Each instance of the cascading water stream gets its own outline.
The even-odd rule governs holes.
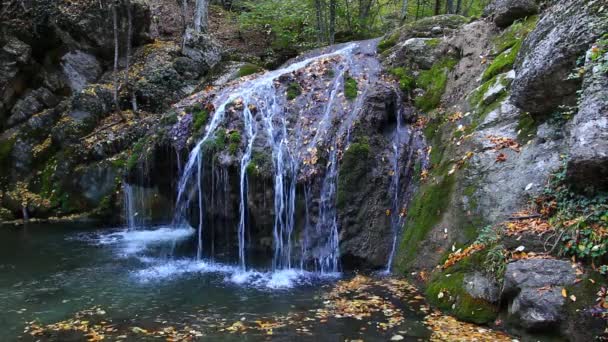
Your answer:
[[[340,158],[343,149],[348,147],[352,126],[361,111],[367,89],[377,74],[370,75],[366,64],[357,64],[367,56],[360,49],[360,43],[351,43],[328,53],[304,59],[279,69],[228,87],[218,92],[212,100],[213,112],[204,134],[191,151],[178,184],[176,207],[173,224],[178,227],[188,226],[192,208],[197,210],[197,259],[202,259],[206,225],[211,218],[205,218],[205,206],[215,206],[215,175],[212,169],[211,200],[206,198],[207,186],[202,180],[205,172],[204,144],[216,138],[228,115],[235,115],[234,104],[238,104],[238,114],[241,123],[242,148],[238,162],[238,199],[239,213],[237,231],[239,268],[245,272],[249,264],[247,257],[247,244],[249,239],[248,171],[256,146],[268,146],[272,152],[273,182],[274,187],[273,210],[274,222],[272,227],[273,249],[272,269],[277,270],[292,269],[296,264],[303,270],[309,264],[322,273],[339,272],[339,226],[336,207],[336,197]],[[314,62],[331,59],[335,65],[335,73],[325,85],[325,97],[320,101],[319,116],[314,118],[315,131],[305,139],[292,136],[294,122],[286,117],[287,100],[285,94],[277,90],[280,77],[303,69]],[[301,235],[296,237],[296,194],[298,179],[305,163],[302,151],[316,151],[321,148],[327,151],[327,162],[318,188],[318,215],[311,220],[310,206],[313,200],[312,184],[308,183],[304,188],[305,216]],[[356,100],[346,100],[343,91],[347,77],[359,77],[360,93]],[[379,68],[372,67],[373,72],[378,72]],[[228,199],[224,196],[223,201],[225,206]],[[398,179],[395,188],[399,188]],[[300,249],[294,248],[299,243]]]

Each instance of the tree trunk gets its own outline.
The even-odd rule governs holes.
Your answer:
[[[441,10],[441,0],[435,0],[434,16],[435,15],[439,15]]]
[[[208,28],[208,4],[209,6],[208,0],[196,0],[194,20],[194,28],[196,32],[207,32]]]
[[[126,0],[125,2],[127,13],[127,19],[126,56],[125,82],[127,89],[131,96],[131,102],[133,113],[138,117],[136,96],[135,91],[129,82],[130,62],[132,42],[132,9],[131,5],[130,0]]]
[[[460,14],[461,9],[462,5],[462,0],[457,0],[456,10],[455,12],[456,14]]]
[[[329,42],[332,46],[335,42],[335,34],[336,14],[336,1],[338,0],[330,0],[330,7],[329,12],[330,10],[329,31]]]
[[[454,13],[453,0],[446,0],[446,13],[448,14],[452,14]]]
[[[323,17],[321,0],[315,0],[316,21],[317,31],[317,38],[319,43],[322,43],[324,40],[324,35],[325,37],[323,26]]]
[[[369,15],[372,3],[372,0],[359,0],[359,21],[362,29],[367,29],[367,22]]]
[[[127,121],[123,114],[121,110],[118,98],[119,86],[118,70],[119,48],[118,22],[118,16],[117,11],[118,1],[115,1],[112,6],[113,27],[114,39],[114,60],[113,71],[114,85],[113,98],[116,110],[119,114],[122,120]]]
[[[400,18],[401,23],[404,23],[407,18],[408,6],[409,1],[407,0],[403,0],[401,9]]]

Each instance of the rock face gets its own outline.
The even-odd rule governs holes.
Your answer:
[[[507,27],[515,21],[538,13],[538,6],[534,0],[496,0],[484,9],[484,16],[492,18],[495,24],[499,27]]]
[[[535,29],[525,40],[516,61],[517,76],[513,83],[512,94],[512,102],[523,110],[535,114],[547,114],[561,105],[575,103],[576,91],[580,85],[580,81],[575,78],[568,77],[576,66],[577,59],[584,55],[591,45],[602,34],[608,30],[608,23],[605,12],[598,12],[602,2],[597,1],[575,0],[553,1],[551,8],[546,11]]]
[[[102,73],[102,69],[100,64],[94,56],[85,52],[78,50],[69,52],[61,58],[61,67],[69,85],[73,92],[78,92],[85,88],[85,86],[97,80]]]
[[[582,188],[593,186],[600,188],[608,188],[608,76],[598,63],[588,61],[587,71],[583,85],[583,90],[578,113],[573,117],[569,141],[570,157],[568,164],[568,176],[577,187]],[[603,58],[608,61],[608,52]]]
[[[492,303],[497,303],[500,298],[500,289],[498,283],[494,280],[483,274],[479,272],[473,272],[475,273],[465,275],[463,282],[464,284],[464,288],[471,297],[485,300]]]
[[[555,328],[566,318],[564,307],[565,300],[561,293],[563,287],[571,285],[575,282],[575,273],[571,264],[567,261],[548,259],[531,259],[513,262],[507,265],[503,287],[503,296],[511,301],[509,307],[509,314],[517,316],[522,326],[530,330],[537,330]]]

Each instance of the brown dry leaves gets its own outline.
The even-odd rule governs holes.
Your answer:
[[[504,333],[485,328],[469,323],[461,322],[450,316],[445,316],[438,312],[433,312],[425,318],[424,323],[433,331],[429,341],[435,342],[446,341],[452,342],[477,341],[485,341],[510,342],[514,340],[511,337]]]
[[[554,227],[546,220],[541,217],[536,218],[532,218],[520,219],[505,223],[504,226],[505,227],[504,234],[508,236],[520,235],[527,232],[532,233],[539,235],[547,233],[553,231]],[[517,212],[514,218],[521,217],[526,217],[531,216],[531,213],[527,211]]]
[[[458,250],[455,252],[450,254],[447,259],[442,266],[443,269],[447,269],[463,259],[475,253],[484,249],[486,245],[476,243],[469,246],[463,250]]]
[[[487,137],[493,145],[492,150],[496,152],[499,152],[496,157],[496,161],[501,163],[507,161],[507,155],[499,151],[506,149],[510,149],[518,153],[519,153],[521,149],[521,145],[513,139],[504,137],[500,137],[491,135],[488,135]]]

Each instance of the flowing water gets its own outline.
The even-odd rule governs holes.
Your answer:
[[[386,340],[390,333],[367,326],[367,320],[344,319],[340,320],[331,319],[322,324],[312,311],[324,308],[324,294],[330,290],[336,279],[322,279],[311,273],[299,277],[299,284],[292,284],[290,271],[251,274],[248,284],[236,283],[232,276],[241,273],[238,265],[225,265],[189,259],[175,259],[169,262],[156,256],[163,249],[191,238],[196,233],[192,229],[178,230],[168,227],[141,227],[135,231],[127,228],[101,229],[84,225],[33,225],[0,229],[0,341],[15,341],[22,333],[27,321],[45,324],[66,320],[82,310],[94,307],[103,314],[102,322],[110,322],[119,331],[112,333],[108,332],[106,340],[159,340],[136,334],[135,327],[150,330],[172,327],[201,331],[207,336],[201,340],[221,341],[240,340],[267,340],[267,332],[235,333],[221,329],[239,322],[251,326],[258,326],[257,322],[301,315],[298,321],[306,323],[307,334],[289,326],[282,330],[275,328],[274,339],[279,340],[308,340],[341,341],[345,339]],[[394,329],[407,330],[406,338],[413,340],[429,333],[420,323],[421,314],[403,304],[404,321]],[[81,335],[55,335],[51,332],[34,338],[25,333],[20,340],[65,341],[87,340]],[[130,338],[117,338],[125,334]]]
[[[334,273],[340,271],[338,234],[339,230],[335,204],[340,150],[348,145],[351,126],[361,110],[364,95],[372,81],[379,78],[379,65],[373,54],[376,42],[370,41],[339,46],[328,52],[300,58],[283,68],[228,87],[219,92],[213,101],[213,112],[204,134],[191,151],[179,182],[174,227],[185,227],[191,223],[191,206],[198,209],[197,228],[197,260],[202,260],[203,253],[205,230],[218,228],[205,219],[206,206],[205,195],[211,189],[205,189],[205,163],[210,161],[204,155],[205,145],[217,138],[219,129],[227,119],[235,103],[242,109],[240,119],[242,123],[241,139],[245,142],[241,150],[238,164],[239,172],[237,245],[239,268],[246,273],[252,266],[247,258],[248,252],[249,210],[248,206],[249,190],[248,168],[252,160],[254,144],[265,144],[272,153],[274,198],[273,203],[274,224],[272,233],[274,253],[272,263],[272,270],[306,269],[326,273]],[[303,141],[300,128],[287,118],[286,109],[288,100],[283,92],[277,90],[277,82],[281,77],[330,59],[335,60],[335,74],[328,83],[322,107],[322,116],[314,122],[316,129],[313,137]],[[331,145],[324,177],[320,178],[319,207],[319,216],[313,224],[307,216],[305,230],[313,230],[296,236],[296,204],[298,178],[306,161],[302,151],[317,151],[321,142]],[[355,101],[344,101],[345,83],[348,77],[358,78],[361,93]],[[336,120],[340,120],[340,124],[332,126]],[[295,250],[294,245],[302,246]]]

